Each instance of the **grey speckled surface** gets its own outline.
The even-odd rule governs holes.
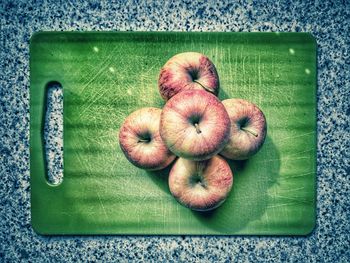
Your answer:
[[[190,1],[167,3],[132,1],[119,3],[72,1],[38,1],[31,3],[27,1],[0,1],[1,33],[0,123],[0,261],[32,261],[36,262],[89,260],[121,261],[153,259],[157,261],[245,261],[336,262],[350,262],[350,130],[349,126],[350,106],[350,64],[349,47],[350,1],[309,1],[288,3],[271,1],[253,1],[235,4],[222,2],[216,4]],[[31,35],[38,30],[132,30],[155,31],[159,30],[198,31],[309,31],[316,37],[318,45],[318,150],[317,226],[314,232],[306,237],[165,237],[150,236],[44,237],[37,235],[30,226],[29,143],[29,40]]]

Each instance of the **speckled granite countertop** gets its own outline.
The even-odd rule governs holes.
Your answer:
[[[151,259],[158,261],[246,261],[335,262],[350,262],[350,148],[349,135],[350,97],[349,33],[350,15],[350,1],[321,1],[309,4],[295,1],[291,3],[258,1],[250,1],[246,3],[207,3],[190,1],[167,3],[132,1],[112,4],[98,1],[34,1],[1,1],[0,8],[1,18],[0,138],[0,261],[9,262],[30,261],[34,262],[85,261],[140,261]],[[30,225],[29,143],[29,40],[32,34],[40,30],[82,30],[203,31],[263,31],[310,32],[316,37],[318,45],[318,152],[317,225],[313,233],[306,237],[219,237],[143,236],[45,237],[37,235]]]

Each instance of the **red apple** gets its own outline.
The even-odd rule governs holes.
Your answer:
[[[160,117],[162,110],[157,108],[148,107],[140,109],[132,113],[127,117],[122,126],[119,133],[119,140],[121,148],[127,159],[136,166],[148,170],[159,170],[164,168],[170,164],[175,158],[175,157],[168,149],[160,137],[159,131]]]
[[[219,77],[216,69],[213,63],[209,59],[208,57],[200,53],[194,52],[184,52],[186,53],[181,53],[174,56],[168,60],[161,70],[158,83],[160,93],[164,100],[168,100],[173,96],[181,91],[188,90],[205,90],[210,92],[215,95],[217,95],[219,91]]]
[[[226,199],[231,189],[233,182],[233,174],[227,162],[221,156],[215,156],[212,158],[205,161],[197,162],[180,158],[176,161],[170,172],[169,179],[168,177],[170,191],[177,201],[183,205],[193,210],[200,211],[208,211],[219,207]]]
[[[208,159],[220,152],[228,141],[230,134],[230,124],[229,117],[223,105],[216,96],[203,90],[187,90],[177,94],[168,101],[164,107],[161,115],[160,128],[160,134],[163,140],[170,150],[176,155],[185,158],[198,161]]]
[[[229,99],[222,101],[229,115],[231,123],[231,135],[228,143],[220,154],[227,158],[235,160],[243,160],[247,159],[259,151],[265,140],[267,129],[266,120],[262,111],[254,104],[242,99]]]

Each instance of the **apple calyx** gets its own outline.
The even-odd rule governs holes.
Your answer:
[[[199,185],[204,188],[207,188],[207,186],[205,182],[200,174],[196,174],[191,177],[190,178],[190,184],[193,188],[194,187],[197,185]]]
[[[151,134],[149,132],[145,132],[145,133],[139,135],[138,142],[139,143],[149,143],[151,140]]]
[[[240,129],[250,133],[251,134],[256,137],[258,137],[258,134],[256,132],[252,131],[249,129],[243,127],[243,128]]]
[[[214,90],[208,87],[207,87],[198,81],[196,80],[194,80],[192,81],[198,84],[204,89],[209,92],[215,95],[215,94]]]
[[[201,131],[199,127],[198,123],[195,123],[194,125],[196,129],[196,131],[199,135],[201,132]]]
[[[139,139],[138,142],[147,142],[147,143],[151,141],[147,139]]]

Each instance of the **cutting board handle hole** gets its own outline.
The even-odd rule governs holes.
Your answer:
[[[43,135],[44,147],[46,170],[46,179],[49,184],[56,186],[62,183],[63,179],[63,90],[62,85],[56,81],[52,81],[47,83],[45,91],[45,104]]]

